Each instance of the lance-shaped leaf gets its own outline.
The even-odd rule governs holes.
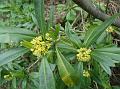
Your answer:
[[[103,48],[95,49],[95,51],[103,52],[114,53],[116,54],[120,54],[120,48],[114,47],[111,47],[107,48]]]
[[[109,56],[108,56],[101,52],[94,51],[93,53],[92,51],[92,56],[101,66],[105,71],[107,73],[110,75],[111,75],[111,71],[110,67],[115,67],[115,63],[117,63],[119,62],[114,60]]]
[[[53,27],[54,25],[53,21],[54,23],[54,15],[55,9],[54,0],[50,0],[51,4],[50,8],[49,21],[49,27]]]
[[[59,35],[60,28],[60,24],[57,24],[55,27],[55,29],[51,27],[50,31],[49,29],[50,36],[53,40],[57,40]]]
[[[100,52],[107,56],[111,57],[114,61],[120,62],[120,54],[111,53],[107,52]]]
[[[104,60],[99,57],[95,55],[92,57],[97,60],[95,61],[98,61],[100,65],[103,69],[104,71],[110,75],[111,75],[111,73],[110,66],[106,65],[107,64],[103,61],[100,60]]]
[[[37,34],[32,31],[22,28],[10,27],[0,27],[0,35],[3,34],[19,34],[29,36],[36,36]]]
[[[79,80],[78,74],[77,73],[72,66],[67,60],[61,53],[58,49],[59,48],[56,48],[57,56],[57,58],[56,62],[58,67],[59,73],[62,79],[67,86],[72,86],[76,84]]]
[[[11,42],[15,43],[13,42],[17,43],[23,40],[28,40],[29,41],[35,37],[25,35],[17,34],[0,34],[0,43],[13,43]]]
[[[77,49],[73,47],[73,46],[66,42],[62,41],[58,44],[57,43],[57,47],[61,49],[63,49],[63,51],[67,51],[72,52],[70,51],[74,52],[77,52]]]
[[[84,44],[87,48],[88,47],[97,40],[106,29],[108,26],[112,24],[117,17],[118,16],[120,15],[120,14],[115,14],[117,15],[112,16],[109,18],[99,26],[94,29],[91,29],[91,31],[88,31],[86,36],[85,37]],[[88,32],[89,32],[89,33],[88,34]]]
[[[32,31],[26,29],[13,27],[0,27],[0,43],[10,43],[15,42],[15,43],[19,42],[23,40],[29,40],[34,39],[32,38],[38,35]]]
[[[72,27],[68,21],[65,26],[65,32],[67,36],[70,40],[75,46],[80,47],[81,43],[80,38],[79,40],[79,36],[76,36],[78,35],[73,32],[72,33],[72,29],[71,31]]]
[[[0,54],[0,66],[1,66],[8,63],[9,62],[10,62],[21,56],[30,50],[27,49],[22,47],[18,47],[20,48],[13,48],[5,52]]]
[[[107,47],[103,48],[95,49],[94,52],[97,53],[99,52],[100,53],[103,55],[105,55],[109,57],[113,60],[119,62],[120,62],[120,48],[114,47]]]
[[[45,12],[44,7],[44,0],[34,0],[35,12],[36,18],[40,29],[42,33],[42,34],[46,35],[45,34],[47,30],[45,26],[45,17],[44,10]]]
[[[44,58],[42,59],[39,71],[39,89],[55,89],[55,83],[53,74],[49,64],[46,57],[42,57]]]

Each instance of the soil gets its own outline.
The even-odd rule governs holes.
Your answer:
[[[112,76],[110,78],[110,82],[112,86],[120,86],[120,67],[113,67],[115,68],[111,68],[112,72]]]

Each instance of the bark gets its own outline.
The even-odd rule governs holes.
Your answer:
[[[92,4],[91,0],[73,0],[74,2],[84,10],[96,18],[100,20],[104,21],[108,18],[110,17],[110,16],[104,13],[97,8]],[[118,19],[114,21],[113,25],[119,27],[120,27],[120,19]]]

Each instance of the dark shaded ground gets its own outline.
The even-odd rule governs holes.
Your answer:
[[[120,67],[113,67],[115,68],[111,68],[112,72],[112,76],[110,77],[110,81],[111,85],[115,86],[118,85],[120,86]]]

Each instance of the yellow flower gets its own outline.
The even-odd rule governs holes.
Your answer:
[[[76,51],[78,52],[77,57],[78,61],[81,61],[86,62],[90,60],[91,59],[91,55],[90,57],[91,50],[89,49],[83,48],[81,48]]]
[[[107,28],[106,31],[110,33],[114,31],[114,28],[111,26]]]
[[[32,54],[39,57],[43,55],[44,55],[49,51],[47,50],[51,47],[51,43],[48,41],[43,41],[42,37],[40,36],[35,38],[31,41],[32,45],[32,48],[30,50],[34,53]]]
[[[51,38],[49,33],[46,33],[45,38],[46,40],[51,41],[53,39]]]
[[[12,72],[9,72],[11,73],[3,76],[5,80],[8,80],[9,81],[13,79],[14,75],[13,76]]]
[[[90,73],[88,71],[84,70],[83,71],[83,76],[86,77],[90,77]]]
[[[12,77],[9,75],[4,75],[4,79],[10,81],[8,80],[12,80]]]
[[[42,41],[42,37],[40,36],[35,38],[30,42],[33,44],[39,44],[40,41]]]

